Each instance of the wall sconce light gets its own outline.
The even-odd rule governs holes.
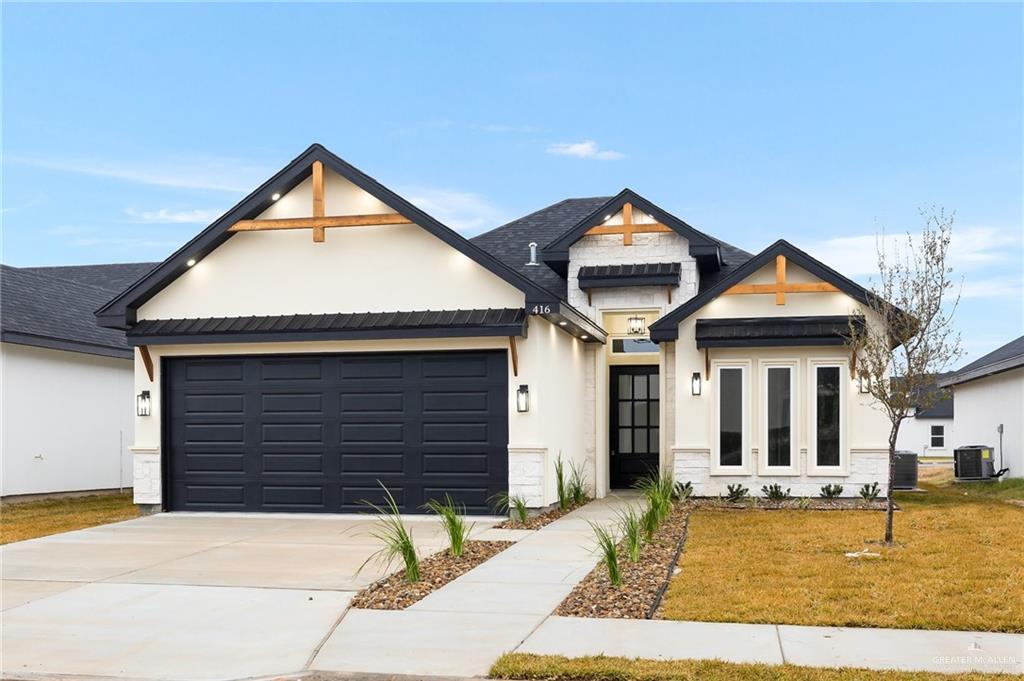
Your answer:
[[[517,412],[524,413],[529,411],[529,390],[527,385],[520,385],[516,394],[516,400]]]
[[[860,394],[870,394],[870,376],[860,375],[858,378],[858,389]]]
[[[150,391],[146,390],[140,393],[137,397],[137,416],[143,417],[144,416],[150,416],[151,412],[151,396]]]
[[[693,372],[691,379],[691,394],[694,396],[701,396],[701,386],[702,380],[700,372]]]
[[[643,335],[646,331],[646,319],[642,316],[632,316],[627,319],[627,330],[630,335]]]

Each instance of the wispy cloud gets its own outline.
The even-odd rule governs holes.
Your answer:
[[[504,214],[482,196],[476,193],[445,189],[432,188],[419,186],[405,188],[400,193],[417,206],[450,227],[466,235],[473,235],[502,223],[507,220]]]
[[[148,250],[149,253],[138,257],[150,257],[167,253],[180,246],[183,241],[177,240],[154,238],[149,236],[106,234],[95,229],[76,225],[59,225],[46,230],[47,236],[60,237],[62,245],[80,248],[101,248],[104,252],[113,250],[120,251],[133,251]]]
[[[270,173],[265,168],[235,159],[213,157],[201,155],[143,161],[88,159],[57,159],[35,158],[8,154],[7,160],[24,165],[62,172],[109,178],[132,183],[156,186],[241,193],[249,191]]]
[[[961,299],[976,299],[1005,298],[1010,297],[1020,299],[1024,293],[1024,283],[1019,276],[1015,277],[1010,276],[981,279],[974,279],[969,276],[965,278],[961,292]]]
[[[954,227],[950,248],[949,261],[956,275],[1010,261],[1015,251],[1019,253],[1020,235],[1018,230],[986,226]],[[883,236],[873,234],[839,237],[806,244],[804,248],[811,254],[847,276],[862,277],[877,274],[877,255],[880,239],[887,253],[893,253],[905,244],[906,235],[899,233],[887,233]]]
[[[199,209],[179,211],[174,211],[164,208],[153,211],[139,211],[128,207],[124,212],[132,222],[152,224],[208,224],[214,221],[222,212],[215,209]]]
[[[474,125],[473,128],[486,132],[497,133],[520,134],[528,134],[541,132],[542,128],[526,125],[512,125],[491,123],[489,124]]]
[[[572,143],[554,143],[548,146],[546,152],[550,154],[568,156],[584,159],[605,160],[617,160],[625,157],[625,155],[617,151],[601,149],[596,141],[590,140]]]

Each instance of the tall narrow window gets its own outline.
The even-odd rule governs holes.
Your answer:
[[[932,448],[944,448],[944,425],[932,425],[930,431],[931,436],[930,439]]]
[[[793,413],[792,396],[792,371],[790,367],[768,367],[766,377],[767,407],[766,422],[767,465],[771,467],[790,467],[792,463],[792,417]]]
[[[743,428],[744,424],[743,385],[743,368],[719,368],[718,378],[719,386],[719,466],[743,466]]]
[[[822,467],[838,467],[841,462],[841,397],[840,366],[818,366],[816,370],[816,409],[816,465]]]

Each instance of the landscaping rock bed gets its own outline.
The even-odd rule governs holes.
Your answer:
[[[521,523],[517,520],[511,518],[495,526],[496,529],[536,530],[541,528],[583,506],[583,504],[579,504],[563,509],[557,507],[534,516],[529,517],[525,523]]]
[[[357,594],[351,603],[351,608],[393,610],[402,610],[422,599],[434,590],[438,589],[512,545],[515,542],[497,541],[468,541],[462,557],[454,558],[447,549],[426,558],[420,561],[420,581],[410,583],[405,580],[405,569],[371,585]]]
[[[692,507],[688,504],[676,504],[672,512],[649,543],[643,545],[639,562],[631,563],[623,549],[620,553],[619,563],[624,583],[618,587],[613,586],[609,580],[607,570],[603,563],[598,564],[576,587],[561,604],[554,614],[561,616],[644,619],[650,616],[671,576],[685,533],[688,518]]]

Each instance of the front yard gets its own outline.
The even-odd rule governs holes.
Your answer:
[[[136,517],[138,513],[132,499],[132,492],[120,494],[103,494],[12,503],[4,503],[0,512],[0,545],[124,520]]]
[[[692,513],[680,574],[673,579],[657,616],[678,620],[844,626],[1024,632],[1024,508],[1005,501],[1024,498],[1024,479],[995,484],[956,485],[947,476],[922,475],[923,493],[898,493],[894,496],[901,509],[895,519],[896,546],[889,549],[876,542],[883,534],[884,514],[874,511],[739,510],[700,508]],[[865,549],[880,556],[851,558],[844,554]]]

